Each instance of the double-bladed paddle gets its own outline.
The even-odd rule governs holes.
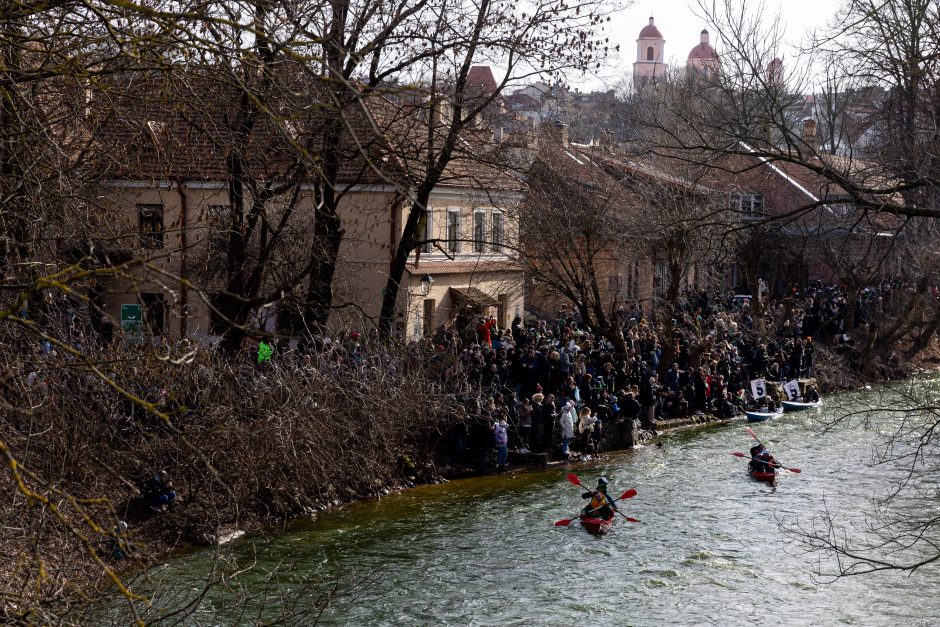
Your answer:
[[[766,449],[763,444],[755,433],[750,427],[746,427],[745,429],[760,445]],[[800,473],[801,471],[800,469],[792,468],[788,468],[784,466],[778,462],[776,462],[780,468],[796,473]],[[736,455],[736,453],[731,453]],[[740,456],[744,456],[743,454]]]
[[[802,471],[798,468],[792,468],[784,466],[777,461],[774,467],[783,469],[798,474]],[[748,454],[741,452],[732,452],[731,454],[734,456],[749,459],[751,458]]]
[[[613,503],[622,500],[634,497],[638,492],[634,489],[628,489],[618,498],[609,502]],[[583,485],[579,478],[573,473],[567,474],[567,480],[573,484],[584,489],[590,489]],[[553,526],[566,526],[575,520],[579,520],[580,514],[575,517],[568,519],[563,519],[555,522]],[[640,522],[639,520],[625,515],[617,509],[613,509],[625,519],[630,522]],[[589,510],[589,513],[595,511],[598,507],[593,510]]]

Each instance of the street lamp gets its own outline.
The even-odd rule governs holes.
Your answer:
[[[421,292],[423,296],[427,296],[429,294],[431,286],[435,280],[428,274],[424,274],[420,279],[421,288]]]

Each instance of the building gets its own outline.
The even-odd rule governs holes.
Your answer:
[[[637,55],[633,67],[633,82],[635,90],[640,90],[666,77],[669,67],[665,59],[665,39],[651,16],[647,25],[642,28],[637,39]],[[715,72],[720,68],[720,58],[718,53],[710,43],[710,37],[707,30],[703,29],[700,34],[700,42],[692,48],[687,56],[685,66],[686,71],[706,78]]]
[[[227,326],[220,299],[231,295],[233,246],[245,240],[242,269],[255,284],[249,298],[239,295],[251,309],[248,325],[290,337],[304,332],[303,305],[309,274],[305,267],[321,246],[313,236],[323,192],[316,177],[305,175],[316,162],[317,143],[324,121],[314,90],[298,85],[292,93],[304,103],[281,102],[283,116],[260,116],[250,133],[241,139],[219,120],[237,120],[236,98],[226,86],[219,91],[195,80],[187,85],[154,85],[161,99],[103,105],[92,130],[97,144],[104,147],[95,166],[97,228],[66,244],[77,250],[110,250],[104,263],[121,269],[94,286],[95,303],[116,328],[142,320],[154,333],[177,337],[214,338]],[[436,325],[460,322],[483,312],[498,315],[503,323],[523,311],[523,278],[514,261],[517,229],[513,207],[521,197],[521,182],[510,173],[476,158],[486,150],[479,135],[469,132],[430,196],[420,249],[413,252],[400,286],[396,333],[409,340],[432,333]],[[344,120],[349,129],[338,176],[338,211],[343,231],[337,255],[328,329],[367,331],[376,327],[390,267],[426,160],[420,133],[431,123],[443,123],[446,110],[411,107],[372,95],[363,107],[350,106]],[[246,208],[237,231],[232,228],[233,205],[238,202]],[[245,174],[234,184],[231,163],[237,154]]]
[[[637,41],[637,57],[633,67],[633,74],[634,84],[638,90],[649,83],[664,76],[666,69],[664,54],[665,39],[654,23],[654,19],[651,15],[648,24],[640,32]]]

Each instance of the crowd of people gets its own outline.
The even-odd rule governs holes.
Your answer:
[[[756,407],[763,399],[752,398],[749,383],[756,378],[780,383],[813,375],[815,343],[809,332],[822,333],[833,341],[844,341],[844,296],[837,289],[816,287],[801,294],[795,290],[779,301],[766,300],[760,326],[749,299],[730,296],[714,297],[706,293],[687,293],[671,324],[652,323],[637,306],[621,311],[620,328],[626,353],[616,349],[612,340],[583,327],[577,315],[561,311],[555,321],[538,320],[526,325],[520,317],[502,330],[491,317],[479,319],[473,343],[463,347],[450,329],[441,326],[431,341],[440,353],[457,351],[458,363],[445,374],[457,389],[462,404],[448,438],[455,459],[485,468],[495,448],[500,451],[496,470],[505,469],[507,448],[523,452],[542,452],[563,457],[593,453],[609,445],[631,445],[635,427],[653,431],[659,421],[709,414],[725,419]]]

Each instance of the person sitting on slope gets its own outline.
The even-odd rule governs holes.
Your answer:
[[[614,512],[617,508],[616,504],[611,501],[607,494],[608,480],[603,476],[598,479],[597,488],[592,491],[588,491],[582,494],[582,498],[591,498],[590,503],[582,509],[582,515],[586,517],[597,518],[608,520],[614,517]]]

